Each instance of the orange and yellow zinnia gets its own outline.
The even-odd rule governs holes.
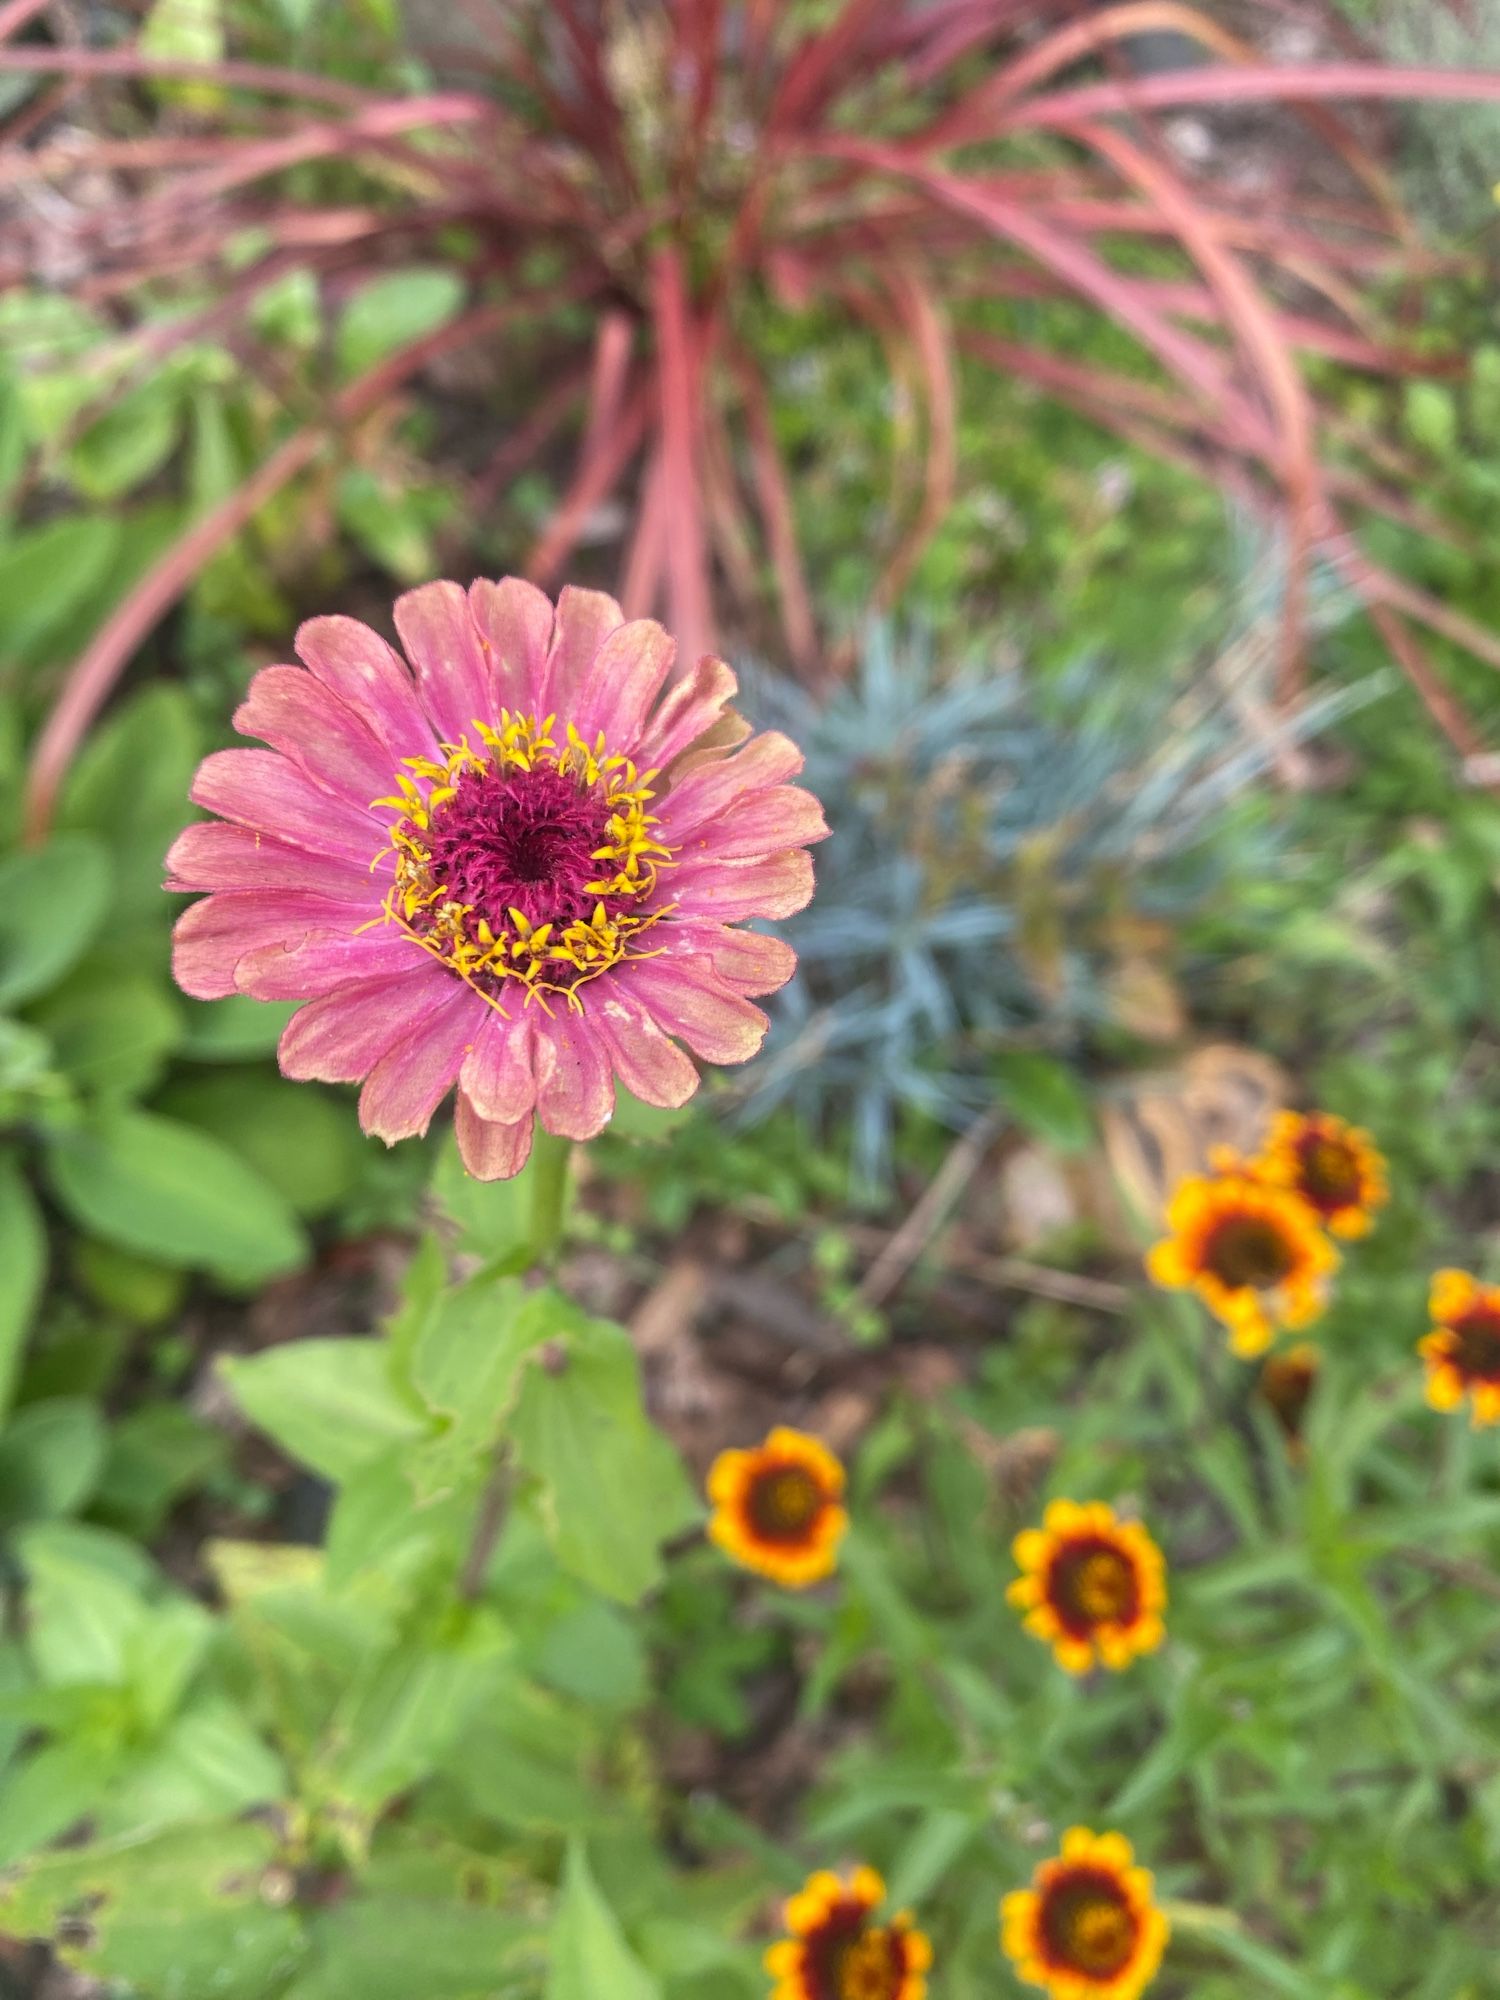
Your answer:
[[[1457,1410],[1467,1396],[1474,1426],[1500,1424],[1500,1286],[1485,1285],[1463,1270],[1445,1269],[1434,1275],[1428,1305],[1435,1327],[1417,1345],[1427,1367],[1426,1398],[1434,1408],[1445,1411]]]
[[[1001,1902],[1001,1943],[1023,1981],[1044,1988],[1053,2000],[1136,2000],[1159,1968],[1169,1933],[1168,1920],[1155,1903],[1151,1873],[1135,1865],[1131,1845],[1118,1833],[1097,1834],[1077,1826],[1065,1834],[1060,1854],[1037,1867],[1029,1889],[1008,1894]]]
[[[885,1899],[885,1883],[875,1870],[861,1865],[846,1879],[828,1870],[816,1872],[786,1906],[785,1921],[789,1936],[775,1943],[766,1954],[766,1967],[774,1982],[770,2000],[925,2000],[932,1947],[906,1911],[877,1922],[874,1916]]]
[[[845,1478],[839,1459],[817,1439],[785,1426],[773,1429],[759,1447],[721,1452],[709,1472],[706,1491],[713,1508],[708,1535],[736,1562],[789,1588],[803,1588],[827,1577],[836,1568],[838,1547],[849,1522],[842,1500]]]
[[[1048,1505],[1041,1528],[1024,1531],[1013,1544],[1014,1557],[1024,1573],[1007,1588],[1009,1601],[1024,1611],[1026,1630],[1051,1645],[1058,1664],[1071,1673],[1085,1673],[1098,1663],[1116,1671],[1163,1643],[1163,1612],[1166,1602],[1165,1563],[1161,1551],[1142,1525],[1121,1518],[1105,1503],[1080,1504],[1062,1498]]]
[[[1179,1184],[1166,1211],[1170,1234],[1149,1251],[1146,1268],[1154,1281],[1163,1287],[1194,1290],[1228,1329],[1233,1350],[1241,1356],[1256,1356],[1270,1346],[1277,1329],[1306,1327],[1324,1308],[1328,1280],[1339,1261],[1338,1254],[1321,1227],[1318,1214],[1299,1194],[1239,1171],[1191,1178]]]

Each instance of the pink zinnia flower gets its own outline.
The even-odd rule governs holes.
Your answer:
[[[727,706],[738,684],[725,663],[707,656],[673,679],[675,643],[656,622],[626,619],[611,597],[568,587],[555,606],[537,588],[516,579],[424,585],[397,602],[394,619],[411,666],[368,627],[344,616],[313,619],[296,636],[301,666],[270,666],[256,675],[234,724],[272,747],[219,751],[201,765],[191,797],[220,818],[187,827],[169,853],[170,890],[209,893],[178,920],[173,966],[190,995],[306,1000],[281,1037],[280,1066],[290,1078],[361,1082],[360,1122],[388,1142],[424,1132],[447,1091],[457,1086],[456,1134],[467,1168],[482,1179],[513,1176],[528,1158],[534,1112],[549,1132],[580,1141],[598,1133],[612,1113],[615,1077],[648,1104],[680,1106],[699,1082],[694,1062],[741,1063],[759,1050],[768,1021],[750,999],[783,986],[796,962],[786,943],[733,927],[745,918],[789,916],[810,900],[813,873],[805,847],[828,831],[815,798],[788,783],[804,760],[784,735],[757,735]]]

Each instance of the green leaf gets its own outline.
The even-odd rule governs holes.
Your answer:
[[[347,376],[359,375],[390,354],[442,326],[455,315],[463,301],[465,285],[457,273],[443,266],[426,267],[413,265],[371,281],[351,296],[338,330],[337,352],[340,371]]]
[[[45,1282],[47,1259],[46,1233],[42,1218],[15,1154],[0,1151],[0,1418],[9,1409],[26,1337]]]
[[[294,1457],[321,1475],[337,1482],[345,1480],[393,1444],[420,1439],[428,1427],[391,1383],[388,1352],[382,1342],[356,1339],[316,1339],[277,1346],[254,1356],[223,1359],[220,1369],[246,1414]]]
[[[530,1165],[512,1179],[481,1182],[466,1172],[454,1141],[450,1139],[443,1148],[432,1181],[432,1194],[445,1216],[459,1228],[459,1249],[484,1258],[489,1263],[514,1261],[519,1269],[529,1255],[531,1182]]]
[[[0,1867],[9,1867],[66,1832],[95,1808],[112,1782],[119,1753],[102,1751],[95,1741],[58,1742],[38,1750],[17,1769],[10,1769],[0,1790]],[[0,1916],[6,1913],[8,1898],[0,1885]],[[11,1932],[13,1920],[7,1919],[5,1929]]]
[[[540,1483],[543,1519],[563,1567],[607,1596],[635,1602],[661,1579],[660,1544],[697,1518],[697,1503],[674,1452],[651,1426],[642,1407],[636,1357],[627,1333],[611,1323],[589,1319],[559,1295],[535,1294],[546,1303],[547,1346],[525,1368],[511,1431],[518,1463]]]
[[[50,1134],[46,1163],[49,1181],[59,1200],[79,1224],[111,1242],[168,1264],[209,1269],[232,1283],[257,1283],[300,1266],[308,1249],[291,1210],[281,1196],[215,1138],[164,1118],[140,1112],[109,1112],[81,1130]]]
[[[259,1002],[246,995],[235,995],[213,1002],[191,1001],[186,1006],[186,1033],[182,1054],[206,1062],[234,1062],[273,1053],[283,1030],[300,1003]]]
[[[16,1539],[17,1552],[28,1581],[27,1606],[31,1660],[42,1683],[49,1686],[92,1685],[124,1686],[130,1643],[149,1616],[145,1592],[153,1578],[149,1563],[106,1537],[65,1524],[41,1523],[23,1529]]]
[[[1088,1103],[1071,1069],[1056,1059],[1033,1051],[1015,1050],[994,1056],[990,1067],[1002,1100],[1017,1122],[1031,1134],[1067,1153],[1086,1149],[1093,1139],[1093,1122]]]
[[[121,1981],[154,2000],[262,2000],[281,1991],[305,1951],[299,1918],[275,1905],[267,1892],[270,1870],[278,1864],[274,1831],[246,1821],[198,1823],[142,1839],[127,1837],[37,1857],[0,1888],[0,1923],[11,1935],[55,1939],[63,1962],[98,1977]]]
[[[61,835],[39,850],[18,852],[0,861],[0,1008],[12,1008],[42,993],[72,967],[87,947],[103,919],[109,899],[110,871],[103,847],[82,835]]]
[[[159,681],[143,689],[112,712],[87,743],[62,788],[58,812],[59,826],[95,834],[107,844],[115,881],[111,903],[112,931],[122,918],[149,925],[159,935],[177,908],[161,891],[164,856],[173,839],[192,813],[187,794],[204,745],[193,701],[182,684]],[[164,974],[163,953],[158,949],[145,970]]]
[[[122,546],[123,528],[119,518],[97,513],[61,518],[13,537],[0,553],[0,624],[9,658],[29,662],[38,659],[59,627],[102,586]]]
[[[155,1085],[181,1035],[181,1009],[162,979],[147,971],[111,966],[106,959],[94,954],[33,1008],[31,1019],[50,1037],[57,1065],[83,1093],[108,1101],[138,1097]]]
[[[313,1955],[309,1966],[285,1998],[291,2000],[414,2000],[481,2000],[515,1991],[510,1968],[537,1955],[536,1927],[526,1919],[501,1910],[458,1901],[428,1902],[400,1896],[357,1895],[312,1920]]]
[[[137,1326],[157,1326],[174,1315],[180,1305],[188,1283],[183,1271],[94,1239],[80,1238],[74,1243],[73,1274],[80,1286],[100,1306]]]
[[[10,1523],[75,1513],[93,1491],[104,1463],[107,1436],[99,1406],[84,1398],[59,1398],[29,1404],[15,1414],[0,1437],[0,1518]]]
[[[66,469],[75,487],[88,499],[105,502],[136,488],[158,470],[172,452],[179,433],[181,408],[176,381],[167,376],[154,377],[121,398],[83,432],[67,456]]]
[[[614,1914],[594,1881],[582,1843],[575,1840],[569,1847],[551,1939],[551,1963],[545,2000],[629,2000],[662,2000],[660,1987],[631,1949]]]
[[[300,1217],[311,1219],[326,1214],[347,1194],[359,1171],[364,1145],[351,1107],[318,1087],[286,1081],[259,1069],[188,1077],[173,1084],[159,1098],[161,1112],[210,1134],[242,1156]]]
[[[145,1541],[156,1535],[173,1503],[185,1493],[199,1487],[228,1464],[229,1444],[223,1432],[204,1423],[186,1407],[159,1402],[131,1410],[115,1423],[109,1437],[109,1452],[93,1502],[93,1512]]]

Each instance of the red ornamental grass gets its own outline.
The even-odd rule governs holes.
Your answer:
[[[1289,557],[1282,692],[1296,693],[1306,569],[1319,552],[1354,583],[1434,719],[1466,757],[1485,747],[1416,636],[1424,627],[1500,666],[1500,640],[1367,559],[1357,529],[1371,512],[1432,529],[1386,446],[1318,406],[1302,362],[1307,354],[1380,375],[1443,367],[1387,337],[1376,301],[1392,280],[1436,271],[1345,113],[1353,100],[1500,98],[1497,75],[1381,65],[1341,28],[1348,60],[1274,63],[1181,0],[837,0],[807,8],[760,0],[688,0],[637,9],[612,0],[462,0],[453,17],[474,31],[435,57],[453,88],[408,98],[251,63],[171,64],[137,50],[16,47],[7,39],[35,6],[0,8],[0,70],[54,74],[60,101],[101,79],[206,78],[218,88],[179,96],[162,128],[84,144],[52,142],[45,99],[25,109],[4,178],[57,190],[23,209],[44,222],[12,230],[4,276],[37,276],[120,312],[148,284],[157,300],[186,283],[192,309],[142,331],[143,364],[199,332],[246,345],[245,308],[259,288],[298,267],[336,291],[414,256],[449,258],[470,291],[455,321],[390,356],[300,430],[142,579],[76,667],[36,756],[29,821],[44,825],[59,776],[129,654],[212,554],[339,432],[388,399],[440,349],[486,341],[530,388],[524,418],[474,484],[478,511],[529,461],[564,466],[560,504],[522,566],[544,588],[565,570],[588,520],[614,495],[632,502],[617,590],[630,616],[665,608],[690,657],[710,643],[717,608],[755,605],[769,580],[788,658],[810,672],[820,649],[757,331],[759,301],[815,302],[879,338],[893,373],[897,444],[876,569],[887,601],[908,575],[955,489],[959,361],[1014,377],[1279,512]],[[1248,194],[1217,149],[1195,164],[1166,142],[1164,119],[1223,107],[1260,108],[1282,120],[1270,187]],[[1077,300],[1133,339],[1153,367],[1141,374],[1060,353],[1013,306]],[[1139,75],[1129,60],[1136,38],[1163,30],[1187,39],[1203,60],[1165,74]],[[112,178],[108,203],[67,199],[101,166]],[[305,178],[318,161],[345,169],[323,196]]]
[[[272,747],[218,751],[201,765],[191,796],[219,818],[188,827],[168,855],[169,889],[204,895],[177,923],[175,975],[193,996],[306,1000],[281,1037],[280,1064],[290,1078],[362,1083],[360,1122],[387,1142],[422,1133],[449,1090],[457,1087],[456,1134],[466,1166],[480,1179],[509,1178],[526,1163],[536,1115],[549,1133],[583,1141],[610,1119],[616,1078],[647,1104],[680,1106],[698,1087],[694,1061],[742,1063],[759,1049],[768,1021],[751,1000],[788,980],[796,957],[782,941],[738,928],[744,919],[790,916],[811,898],[809,845],[828,832],[817,800],[791,783],[803,758],[782,734],[754,735],[729,706],[737,681],[724,662],[706,655],[674,678],[675,642],[652,620],[629,620],[606,594],[565,587],[556,606],[530,583],[433,583],[404,595],[394,609],[405,660],[371,629],[345,616],[311,619],[296,637],[301,666],[268,666],[253,681],[235,726]]]

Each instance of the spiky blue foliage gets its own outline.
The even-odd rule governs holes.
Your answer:
[[[1113,975],[1155,920],[1178,925],[1233,873],[1271,864],[1275,839],[1265,816],[1230,810],[1276,751],[1269,735],[1252,741],[1216,682],[1121,693],[1102,661],[1085,660],[1041,703],[1019,672],[981,657],[947,670],[923,642],[874,630],[854,678],[824,705],[779,678],[752,676],[750,703],[759,720],[783,727],[808,751],[807,782],[825,804],[833,836],[817,850],[818,891],[810,908],[785,928],[800,955],[799,977],[772,1002],[773,1035],[746,1083],[742,1115],[753,1118],[789,1102],[820,1129],[848,1124],[855,1173],[876,1185],[887,1175],[894,1125],[904,1106],[957,1127],[995,1100],[986,1061],[1015,1045],[1070,1050],[1119,1013]],[[1328,701],[1280,737],[1288,742],[1328,717]]]

